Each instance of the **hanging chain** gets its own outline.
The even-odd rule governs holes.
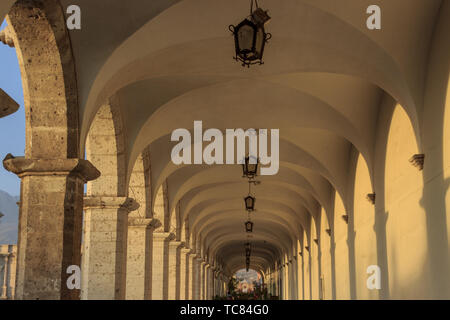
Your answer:
[[[250,16],[251,15],[253,14],[253,6],[255,2],[256,8],[257,9],[259,8],[258,1],[256,0],[251,0]]]

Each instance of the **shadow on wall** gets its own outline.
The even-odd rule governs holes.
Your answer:
[[[432,113],[435,119],[425,119],[433,122],[425,125],[424,136],[428,146],[430,146],[430,150],[426,150],[426,159],[423,178],[424,184],[423,196],[420,203],[427,213],[426,218],[428,235],[429,257],[429,263],[432,276],[433,291],[435,294],[435,298],[450,297],[450,264],[448,240],[448,220],[447,213],[450,209],[446,199],[450,184],[450,178],[445,176],[448,170],[449,163],[444,163],[445,160],[449,162],[449,157],[445,155],[449,150],[450,141],[446,135],[450,129],[450,110],[444,110],[450,108],[446,101],[450,95],[448,86],[449,78],[449,60],[438,76],[435,74],[433,80],[436,81],[426,102],[426,106],[430,106],[430,110],[426,113]],[[447,57],[450,56],[450,50],[447,50]]]
[[[443,298],[450,299],[450,282],[449,231],[449,223],[450,199],[448,195],[450,184],[450,65],[450,43],[448,39],[450,32],[450,5],[449,1],[444,1],[441,8],[439,22],[436,26],[434,34],[434,44],[430,52],[428,77],[425,89],[425,93],[423,117],[423,140],[426,147],[424,151],[426,156],[423,174],[424,188],[420,203],[426,212],[427,236],[429,255],[429,266],[431,274],[433,298]]]

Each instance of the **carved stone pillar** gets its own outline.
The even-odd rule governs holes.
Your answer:
[[[2,289],[2,293],[0,299],[5,299],[5,301],[8,297],[8,274],[9,256],[10,255],[6,254],[3,256],[4,260],[3,281]]]
[[[17,264],[16,251],[14,251],[18,248],[15,246],[14,245],[12,253],[10,253],[9,260],[9,266],[10,274],[9,278],[10,294],[10,299],[13,300],[15,299],[16,276],[16,262]]]
[[[174,233],[162,232],[153,232],[152,265],[152,281],[151,300],[167,300],[168,298],[169,256],[169,242],[175,238]]]
[[[195,265],[195,274],[196,280],[195,282],[196,284],[194,292],[194,299],[196,300],[200,300],[202,299],[201,294],[202,294],[203,280],[203,270],[204,262],[202,258],[198,257],[196,260]]]
[[[5,169],[18,175],[21,179],[21,195],[19,219],[16,290],[15,294],[17,299],[79,299],[80,290],[69,290],[66,283],[69,276],[66,272],[67,268],[72,265],[80,266],[81,254],[81,238],[84,183],[99,177],[100,173],[89,161],[77,159],[29,159],[8,155],[3,162]]]
[[[189,291],[188,289],[189,294],[188,299],[190,300],[194,300],[195,298],[195,293],[197,285],[196,269],[197,263],[197,254],[193,252],[192,252],[190,253],[189,254],[189,267],[188,265],[189,271],[189,281],[188,279],[189,287]]]
[[[85,229],[83,246],[82,289],[82,298],[90,300],[95,299],[108,300],[121,299],[125,299],[126,275],[126,261],[128,216],[129,212],[137,209],[138,205],[133,199],[125,197],[86,197],[84,201],[85,215]]]
[[[208,300],[209,298],[210,287],[209,285],[210,279],[210,275],[211,265],[207,263],[206,264],[204,268],[204,280],[205,278],[204,284],[205,282],[204,287],[203,300]]]
[[[168,300],[180,300],[180,276],[181,272],[180,267],[180,250],[184,243],[179,241],[171,241],[169,244],[168,275]]]
[[[151,275],[152,267],[152,255],[153,233],[154,228],[159,224],[159,221],[155,219],[139,218],[128,218],[128,238],[126,278],[126,300],[148,300],[151,296],[151,283],[152,279]]]
[[[179,299],[182,300],[187,300],[189,297],[189,257],[190,249],[188,248],[181,248],[180,251],[180,295]]]
[[[214,283],[215,275],[214,277],[215,272],[215,268],[212,266],[210,266],[208,270],[208,276],[207,287],[207,291],[206,300],[212,300],[212,299],[214,296]]]

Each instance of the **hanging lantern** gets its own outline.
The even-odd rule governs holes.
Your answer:
[[[253,224],[254,226],[253,221],[252,223],[249,219],[249,221],[245,222],[245,228],[247,233],[252,233],[253,231]]]
[[[245,207],[248,212],[254,211],[254,208],[256,199],[250,195],[245,198],[244,199],[245,203]]]
[[[245,248],[249,250],[251,249],[251,245],[248,241],[245,245]]]
[[[246,256],[248,259],[251,255],[251,250],[250,249],[246,249]]]
[[[271,34],[265,32],[264,25],[271,19],[267,12],[258,7],[258,4],[256,0],[256,10],[253,10],[253,0],[252,0],[251,5],[250,16],[242,21],[241,23],[236,26],[230,25],[229,30],[233,33],[235,41],[235,60],[242,62],[242,66],[250,67],[253,64],[263,64],[262,59],[266,42],[271,39]]]
[[[244,162],[242,165],[243,167],[243,177],[248,177],[246,178],[253,179],[256,175],[257,177],[258,162],[258,158],[252,156],[250,157],[245,157]]]

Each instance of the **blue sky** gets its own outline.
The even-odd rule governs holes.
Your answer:
[[[15,49],[7,46],[0,43],[0,87],[16,101],[20,104],[20,109],[15,113],[9,116],[0,119],[0,163],[8,153],[18,156],[23,156],[25,147],[25,120],[23,94],[20,71],[16,54]],[[0,168],[0,190],[6,191],[10,194],[15,196],[20,194],[20,179],[15,175],[6,171],[1,163]],[[7,25],[3,21],[0,30]]]

